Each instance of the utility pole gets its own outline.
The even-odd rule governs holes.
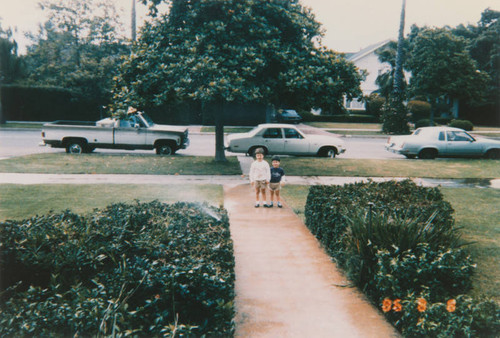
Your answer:
[[[136,40],[136,11],[135,0],[132,0],[131,20],[131,38],[132,42],[135,42]]]

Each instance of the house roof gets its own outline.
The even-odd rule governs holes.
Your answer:
[[[354,62],[373,52],[379,48],[387,44],[392,40],[388,39],[371,45],[355,53],[345,53],[346,58],[350,61]]]

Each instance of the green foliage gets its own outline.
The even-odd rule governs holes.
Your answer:
[[[384,105],[381,118],[382,124],[382,132],[389,134],[409,134],[409,128],[407,115],[407,110],[405,106],[399,101],[392,98],[389,102]]]
[[[432,109],[431,104],[425,101],[415,100],[411,100],[413,101],[409,101],[407,106],[408,110],[411,115],[412,121],[416,121],[430,117],[431,107]]]
[[[500,306],[495,302],[491,300],[485,300],[481,301],[475,300],[465,295],[460,295],[454,298],[443,298],[434,302],[427,302],[427,292],[419,294],[410,294],[399,301],[401,309],[395,312],[394,307],[386,313],[387,318],[392,321],[405,337],[495,337],[500,329]],[[418,310],[418,303],[425,300],[425,309]]]
[[[99,102],[92,97],[84,96],[66,88],[45,86],[30,86],[8,85],[2,87],[0,91],[1,99],[3,107],[3,112],[7,120],[16,121],[40,121],[71,120],[90,121],[99,119],[101,115],[98,109]]]
[[[43,1],[40,6],[47,12],[48,20],[40,28],[38,35],[31,37],[35,44],[28,46],[27,54],[23,59],[27,71],[21,83],[31,85],[57,86],[63,87],[96,100],[102,105],[107,104],[110,99],[111,82],[120,61],[120,57],[129,53],[129,48],[119,34],[119,18],[113,5],[106,1],[98,0],[58,0],[54,1]]]
[[[304,122],[323,122],[356,123],[378,123],[378,118],[372,115],[362,114],[356,113],[358,114],[349,114],[327,115],[315,115],[309,112],[302,112],[301,110],[300,115],[303,119]]]
[[[474,335],[484,332],[494,332],[498,326],[500,315],[499,307],[490,302],[481,303],[476,309],[469,305],[460,307],[464,310],[456,315],[449,314],[437,305],[423,315],[414,306],[416,298],[423,297],[430,302],[437,302],[455,297],[471,288],[471,279],[475,266],[467,252],[462,249],[459,230],[455,227],[450,204],[444,200],[439,189],[421,187],[408,180],[403,182],[363,183],[349,184],[342,187],[334,186],[315,186],[310,188],[305,211],[306,225],[345,272],[377,305],[387,298],[403,300],[403,311],[388,312],[388,317],[404,335],[448,336],[449,332],[460,334],[467,332]]]
[[[478,101],[484,100],[486,85],[489,79],[488,75],[477,71],[477,65],[466,50],[466,40],[453,34],[449,28],[437,28],[433,29],[427,28],[419,30],[415,28],[410,37],[410,56],[408,60],[408,67],[412,74],[410,81],[410,90],[415,95],[425,95],[431,97],[433,103],[439,98],[446,95],[464,100],[471,100]]]
[[[351,97],[360,95],[359,85],[362,77],[353,64],[337,53],[315,46],[321,36],[319,23],[315,21],[312,13],[297,1],[268,1],[244,0],[218,1],[188,1],[171,1],[171,8],[168,15],[156,19],[153,23],[146,25],[134,53],[124,61],[114,89],[115,100],[139,106],[157,105],[178,100],[192,99],[204,102],[253,102],[308,109],[312,106],[319,107],[342,101],[344,95]],[[146,1],[155,8],[159,1]]]
[[[377,94],[370,94],[369,96],[365,98],[366,104],[366,109],[367,113],[373,114],[374,116],[379,117],[380,117],[382,110],[383,107],[386,101],[387,100],[383,97]]]
[[[473,129],[473,123],[467,120],[452,120],[449,124],[450,127],[453,127],[463,129],[467,131],[472,131]]]
[[[415,122],[415,129],[423,127],[431,126],[431,122],[430,119],[421,119]]]
[[[123,335],[156,336],[165,334],[218,335],[232,333],[234,285],[234,261],[227,217],[224,211],[207,206],[182,203],[171,205],[152,202],[141,204],[115,204],[86,216],[75,215],[70,212],[35,217],[21,221],[6,221],[0,225],[1,250],[0,255],[1,299],[0,331],[2,335],[69,336]]]

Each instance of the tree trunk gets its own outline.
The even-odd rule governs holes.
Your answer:
[[[404,34],[405,18],[405,14],[406,0],[403,0],[401,14],[399,31],[397,49],[395,71],[394,75],[393,94],[395,99],[402,102],[403,86],[403,81],[404,77],[403,72],[403,52]]]
[[[214,116],[215,122],[215,133],[216,142],[215,162],[226,162],[227,160],[225,155],[224,144],[224,111],[226,105],[222,102],[218,102],[215,106]]]

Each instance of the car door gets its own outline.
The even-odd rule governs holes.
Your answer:
[[[472,137],[464,131],[446,131],[447,143],[447,154],[451,156],[482,156],[482,146]]]
[[[304,154],[309,154],[310,150],[309,149],[309,142],[297,129],[291,128],[283,128],[285,140],[284,145],[284,153],[287,154],[299,155]]]
[[[284,140],[282,130],[281,128],[266,128],[262,134],[263,142],[267,149],[269,154],[283,154],[284,148]]]
[[[147,133],[147,129],[143,122],[139,118],[132,116],[124,120],[120,120],[120,125],[115,130],[115,139],[114,143],[117,145],[127,146],[136,145],[145,145],[146,141]]]

